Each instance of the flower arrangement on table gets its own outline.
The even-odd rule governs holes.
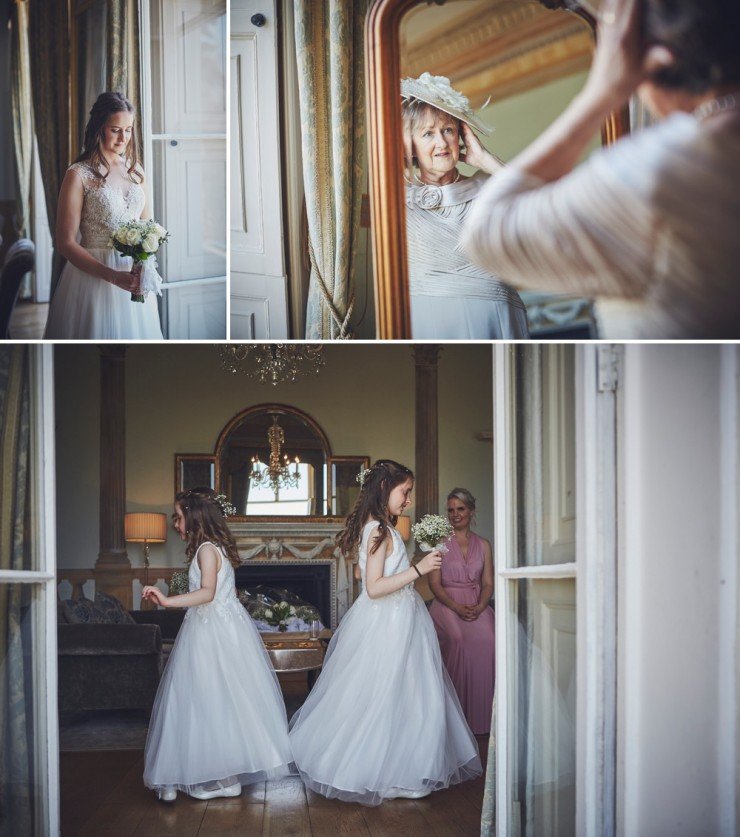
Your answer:
[[[247,590],[238,590],[238,597],[254,622],[259,632],[295,632],[310,631],[313,622],[319,622],[320,630],[324,628],[318,610],[311,605],[291,595],[286,591],[274,591],[286,594],[296,600],[292,602],[258,592],[251,592]]]
[[[187,571],[177,571],[172,573],[168,589],[168,595],[171,596],[184,594],[189,592],[189,580]]]
[[[455,531],[447,519],[439,515],[425,515],[420,521],[411,526],[412,535],[423,551],[428,552],[436,549],[443,553],[449,551],[444,543]]]
[[[157,271],[157,263],[155,254],[169,236],[169,232],[162,226],[153,220],[143,220],[139,219],[129,221],[116,230],[111,237],[111,244],[121,255],[133,258],[135,266],[142,265],[140,286],[141,292],[137,294],[131,293],[131,302],[144,302],[146,294],[151,291],[161,296],[162,280]]]

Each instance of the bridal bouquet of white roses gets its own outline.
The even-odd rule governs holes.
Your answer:
[[[449,538],[453,533],[454,529],[447,519],[439,515],[425,515],[422,519],[411,527],[412,534],[422,550],[428,552],[436,549],[445,554],[449,549],[442,543]]]
[[[151,291],[160,295],[161,278],[156,270],[156,259],[155,254],[169,236],[168,231],[154,220],[130,220],[114,232],[111,239],[112,246],[122,255],[132,257],[136,264],[142,264],[141,281],[141,293],[137,294],[131,293],[131,301],[138,302],[144,302],[146,293]]]
[[[264,610],[264,620],[271,626],[277,627],[278,631],[283,632],[287,631],[289,618],[296,616],[296,608],[285,601],[281,601]]]

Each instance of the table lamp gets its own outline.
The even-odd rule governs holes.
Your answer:
[[[145,571],[145,584],[148,584],[149,554],[149,543],[165,543],[167,536],[168,522],[166,513],[125,513],[125,538],[126,542],[143,543],[143,547]]]

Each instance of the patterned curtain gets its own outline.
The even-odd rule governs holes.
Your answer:
[[[0,734],[0,834],[34,834],[32,795],[33,791],[33,767],[28,741],[28,732],[31,727],[31,699],[26,686],[31,682],[30,655],[24,647],[22,622],[32,594],[29,584],[0,584]],[[27,346],[15,345],[0,348],[0,477],[2,484],[0,495],[0,568],[18,570],[30,568],[30,529],[29,478],[30,436],[29,351]]]
[[[34,122],[49,224],[53,237],[56,225],[56,209],[60,186],[70,161],[69,138],[70,131],[69,82],[70,73],[67,2],[44,2],[29,2],[29,41],[31,55],[44,58],[31,61],[31,78],[34,112]],[[52,294],[63,265],[63,258],[55,250],[52,267]]]
[[[139,69],[140,65],[140,36],[139,5],[137,0],[107,0],[107,90],[122,93],[134,104],[137,115],[135,126],[140,157],[143,163],[143,147],[141,129],[140,106],[141,102]]]
[[[13,126],[19,209],[16,230],[20,237],[28,236],[30,224],[30,204],[33,140],[32,108],[29,47],[28,40],[28,1],[22,0],[11,5],[11,105]]]
[[[349,322],[354,301],[352,278],[359,232],[359,218],[365,154],[364,23],[367,0],[294,0],[296,42],[305,190],[309,232],[310,278],[305,335],[307,339],[329,339],[350,337]]]
[[[33,129],[29,49],[28,38],[28,0],[21,0],[11,5],[11,111],[12,115],[18,212],[15,226],[18,237],[29,237],[31,224],[31,178],[33,162]],[[30,274],[25,277],[20,293],[21,298],[31,297],[31,278]]]

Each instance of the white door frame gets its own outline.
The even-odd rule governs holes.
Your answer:
[[[577,345],[575,349],[577,523],[575,564],[516,567],[516,499],[514,346],[504,344],[493,347],[494,488],[496,639],[497,672],[495,726],[495,833],[501,837],[514,833],[514,824],[509,821],[508,661],[511,644],[507,622],[511,607],[511,579],[576,578],[577,642],[576,824],[578,836],[615,834],[616,751],[616,583],[617,533],[617,406],[622,348],[609,345]],[[527,349],[540,350],[532,344]]]

